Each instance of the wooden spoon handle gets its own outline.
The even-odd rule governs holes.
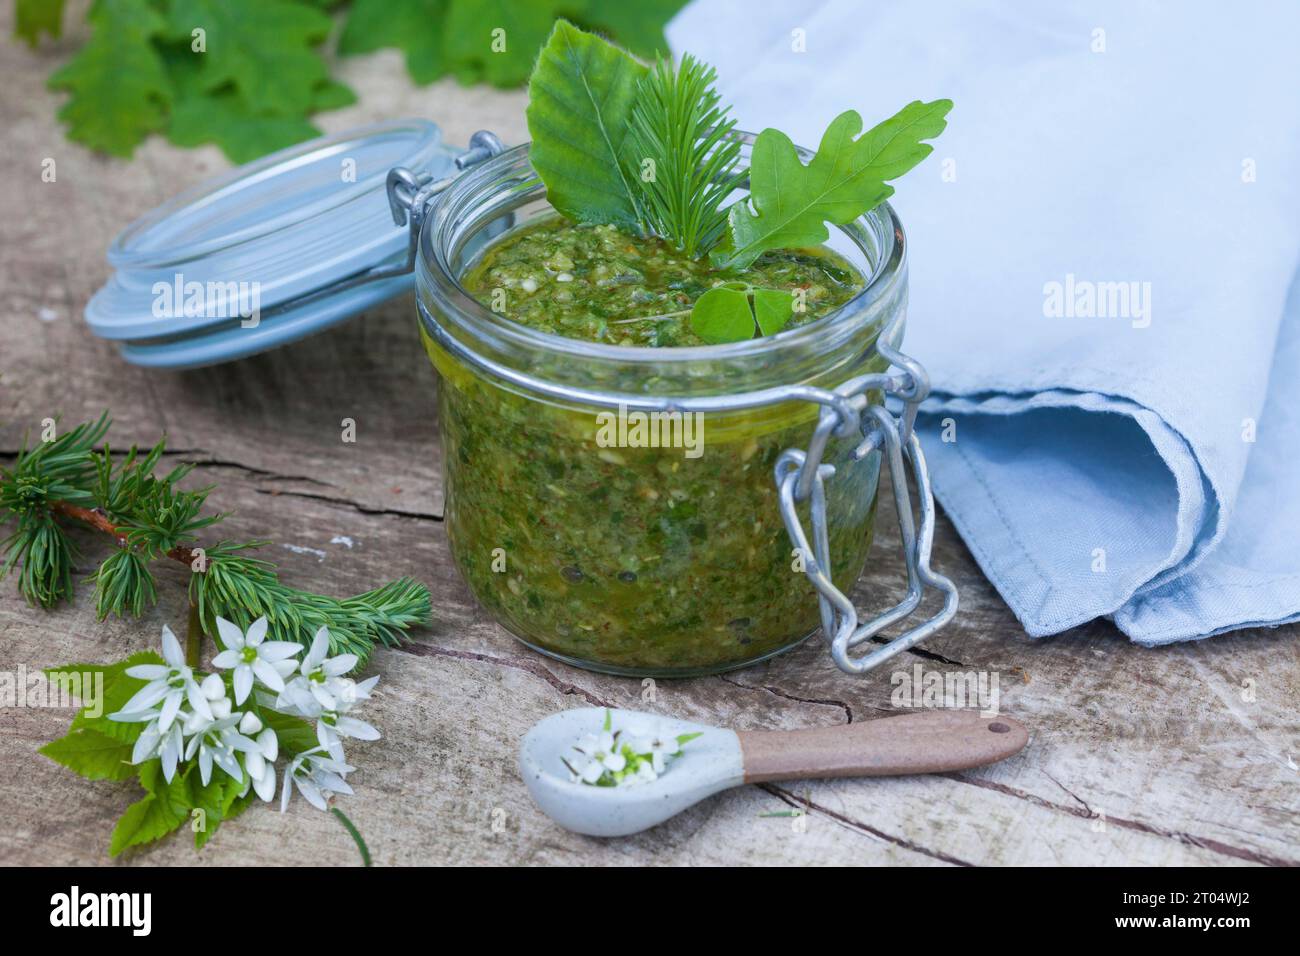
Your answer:
[[[794,779],[899,775],[952,771],[990,764],[1014,755],[1027,745],[1029,734],[1022,724],[1006,716],[982,717],[978,712],[947,710],[911,714],[844,725],[788,731],[738,732],[746,783]]]

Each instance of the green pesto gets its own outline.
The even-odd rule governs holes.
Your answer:
[[[592,409],[563,408],[504,388],[455,360],[426,336],[426,347],[442,376],[438,405],[443,438],[445,521],[454,558],[477,599],[516,635],[538,649],[581,664],[620,673],[682,675],[727,669],[769,656],[805,638],[819,626],[815,595],[794,555],[779,512],[772,468],[783,449],[807,446],[814,412],[802,404],[780,414],[749,412],[707,416],[700,457],[687,457],[680,447],[601,447]],[[608,343],[649,345],[698,344],[683,318],[618,325],[619,316],[648,316],[679,310],[714,283],[735,277],[678,255],[656,240],[636,240],[606,227],[581,227],[550,219],[502,237],[462,281],[470,292],[489,305],[494,289],[506,289],[507,317],[547,331]],[[865,564],[875,510],[878,456],[854,461],[852,440],[832,440],[825,457],[838,471],[827,487],[833,578],[849,588]],[[755,285],[807,288],[808,310],[791,321],[810,322],[852,296],[862,283],[859,273],[832,252],[818,251],[767,253],[744,278]]]
[[[496,293],[496,311],[513,320],[545,332],[611,345],[663,347],[704,345],[689,325],[691,304],[708,289],[727,281],[744,281],[756,287],[800,291],[803,309],[792,314],[787,329],[808,323],[850,300],[862,287],[861,276],[845,259],[828,249],[784,250],[765,253],[744,273],[711,268],[707,258],[691,259],[657,238],[637,239],[608,225],[579,225],[555,215],[525,226],[491,248],[463,280],[464,287],[490,305]]]

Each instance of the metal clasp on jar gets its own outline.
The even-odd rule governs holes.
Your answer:
[[[958,593],[952,581],[930,567],[936,511],[927,466],[913,426],[919,405],[929,393],[928,375],[920,363],[891,347],[893,323],[879,337],[877,349],[899,372],[868,374],[849,380],[820,400],[822,409],[807,452],[789,448],[777,459],[775,474],[782,517],[792,542],[803,556],[805,573],[817,590],[822,628],[837,666],[847,673],[861,674],[928,638],[951,620],[958,607]],[[907,593],[899,603],[861,624],[854,604],[832,581],[825,492],[825,482],[833,477],[835,469],[822,461],[830,437],[849,438],[859,431],[864,437],[853,453],[858,460],[880,449],[889,468],[907,572]],[[944,605],[936,614],[865,655],[854,657],[849,652],[891,625],[911,615],[919,605],[927,586],[944,594]],[[911,464],[920,497],[920,530],[916,529],[904,461]],[[883,404],[871,404],[867,395],[875,390],[903,401],[902,415],[896,418]],[[813,538],[811,546],[796,507],[807,500]]]

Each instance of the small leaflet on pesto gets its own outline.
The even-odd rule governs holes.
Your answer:
[[[554,208],[574,222],[615,225],[640,239],[657,238],[692,259],[707,259],[720,270],[748,273],[766,252],[818,246],[829,238],[827,223],[845,225],[879,205],[894,192],[888,182],[906,173],[932,152],[927,140],[942,134],[952,101],[914,102],[864,133],[862,116],[850,109],[838,115],[826,129],[817,152],[806,165],[788,136],[770,127],[756,137],[748,163],[748,194],[742,193],[741,144],[731,135],[735,124],[714,88],[715,70],[687,54],[678,67],[660,58],[650,69],[599,37],[560,21],[541,53],[529,86],[528,124],[532,140],[530,158]],[[748,276],[702,297],[683,313],[700,343],[723,344],[776,333],[788,325],[800,303]]]
[[[571,782],[604,787],[627,786],[652,782],[667,771],[672,760],[681,755],[683,746],[702,735],[698,732],[673,736],[655,732],[613,730],[611,711],[606,710],[603,726],[598,733],[587,734],[572,747],[573,753],[560,759],[569,772]]]

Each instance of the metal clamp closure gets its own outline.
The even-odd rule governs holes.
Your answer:
[[[776,462],[775,475],[782,517],[792,542],[804,559],[804,571],[817,590],[822,628],[836,664],[846,673],[861,674],[925,640],[951,620],[958,607],[958,592],[951,580],[930,568],[936,511],[926,462],[913,426],[918,406],[929,393],[928,375],[919,363],[888,345],[883,334],[877,348],[902,373],[862,375],[833,390],[843,400],[823,405],[807,452],[788,448]],[[857,430],[864,436],[853,454],[859,460],[880,449],[890,472],[907,573],[907,593],[899,603],[860,624],[856,607],[832,581],[825,484],[835,473],[834,466],[821,462],[830,437],[849,438]],[[849,652],[887,627],[913,614],[928,586],[944,594],[944,607],[931,617],[869,653],[855,658]],[[876,389],[903,401],[903,413],[897,418],[883,405],[869,403],[867,393]],[[920,530],[916,530],[904,461],[911,464],[920,499]],[[808,501],[813,537],[811,545],[798,514],[797,505]]]

